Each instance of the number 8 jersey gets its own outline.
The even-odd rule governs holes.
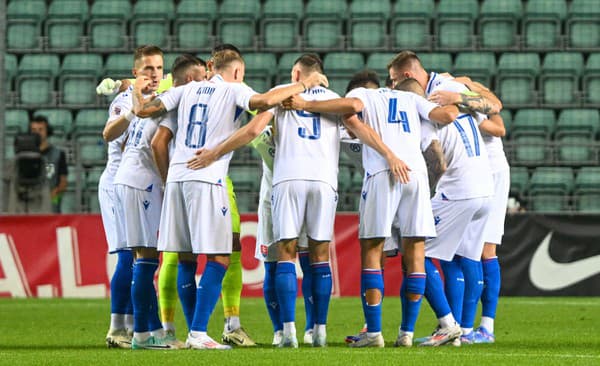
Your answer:
[[[244,110],[249,110],[249,100],[256,92],[244,84],[225,82],[220,75],[216,75],[210,81],[191,82],[183,86],[171,89],[158,97],[168,111],[178,108],[177,126],[167,126],[175,136],[175,147],[170,163],[167,182],[200,181],[216,184],[223,184],[233,152],[226,154],[206,168],[195,170],[187,169],[186,162],[193,157],[198,149],[203,148],[212,149],[228,138],[240,125],[240,116]]]

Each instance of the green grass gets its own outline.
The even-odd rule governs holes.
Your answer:
[[[330,308],[327,348],[317,349],[302,345],[299,349],[274,349],[269,345],[272,338],[272,330],[262,299],[242,299],[242,323],[249,332],[262,346],[252,349],[235,349],[231,351],[134,351],[105,348],[104,340],[109,318],[109,300],[84,300],[0,299],[0,365],[34,364],[39,365],[92,364],[167,365],[190,364],[232,365],[243,364],[249,366],[257,364],[370,365],[386,364],[403,365],[533,365],[600,365],[600,298],[502,298],[499,306],[495,344],[453,347],[397,349],[392,347],[400,320],[399,299],[390,297],[384,300],[383,334],[387,341],[385,349],[349,349],[343,342],[345,335],[354,333],[363,325],[359,300],[355,298],[333,299]],[[417,326],[416,336],[423,336],[430,332],[435,324],[433,314],[425,302]],[[222,330],[222,311],[219,303],[209,326],[209,334],[218,339]],[[176,315],[180,338],[185,339],[183,317],[180,311]],[[298,330],[304,326],[302,301],[298,305]]]

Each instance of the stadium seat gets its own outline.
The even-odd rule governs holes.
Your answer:
[[[100,213],[100,207],[97,188],[96,189],[92,189],[83,191],[83,201],[86,208],[86,212],[93,213]]]
[[[42,54],[37,55],[33,54],[25,54],[22,58],[19,64],[16,82],[16,87],[19,105],[34,107],[55,106],[54,85],[55,77],[59,74],[60,64],[58,55]]]
[[[384,0],[376,1],[368,0],[354,0],[350,5],[349,11],[348,26],[349,39],[348,48],[352,50],[385,50],[387,47],[387,25],[391,9],[390,0]]]
[[[28,130],[29,116],[28,112],[26,110],[18,109],[6,109],[4,121],[5,125],[5,133],[9,135],[14,135],[21,132],[25,132]]]
[[[574,198],[576,211],[580,213],[591,213],[596,214],[600,213],[600,193],[596,192],[597,193],[584,193],[576,194]]]
[[[570,136],[566,135],[557,139],[556,156],[558,165],[578,166],[585,165],[594,165],[598,164],[598,160],[596,144],[594,142],[590,137],[580,136]]]
[[[495,75],[496,63],[494,54],[490,52],[469,52],[467,53],[459,53],[456,57],[454,65],[454,70],[453,74],[456,76],[467,75],[472,79],[479,82],[490,88],[492,76]]]
[[[589,50],[597,50],[600,45],[600,24],[597,19],[600,19],[600,8],[597,0],[572,0],[565,26],[565,31],[567,35],[567,46],[572,49]]]
[[[568,198],[574,186],[573,170],[569,167],[537,167],[532,175],[528,189],[531,200],[533,210],[537,212],[558,212],[568,210],[569,206]]]
[[[324,70],[328,77],[329,81],[329,88],[337,93],[341,96],[345,95],[348,82],[353,74],[364,69],[365,64],[362,54],[358,53],[340,52],[331,52],[326,54],[323,60]]]
[[[332,0],[325,2],[318,0],[310,0],[306,5],[304,22],[303,23],[304,48],[311,50],[321,50],[326,51],[343,49],[344,45],[343,27],[343,23],[346,18],[347,10],[347,3],[343,0]]]
[[[130,54],[110,54],[107,58],[104,67],[105,75],[114,79],[118,79],[131,78],[132,76],[133,60],[133,56]]]
[[[214,45],[213,23],[218,14],[216,0],[183,0],[177,5],[176,16],[173,24],[174,28],[174,34],[175,40],[174,49],[180,51],[187,51],[210,50]]]
[[[75,137],[82,135],[91,135],[100,137],[100,138],[108,117],[107,111],[103,109],[81,109],[77,114],[75,118],[73,129],[73,133]]]
[[[354,172],[353,170],[352,177],[351,186],[350,190],[354,192],[360,192],[362,188],[364,175],[360,172],[355,170]],[[358,203],[358,199],[354,202]],[[356,195],[360,197],[359,193]],[[358,204],[356,206],[358,209]]]
[[[521,0],[485,0],[481,7],[478,23],[478,33],[480,37],[480,45],[482,49],[503,50],[515,49],[518,45],[518,31],[517,26],[522,16],[523,9]]]
[[[224,0],[221,4],[219,10],[219,17],[217,21],[217,31],[219,39],[221,43],[229,43],[234,44],[239,48],[243,50],[255,49],[256,45],[256,23],[260,16],[260,4],[258,0]]]
[[[253,213],[257,212],[258,204],[258,197],[257,193],[253,192],[244,191],[240,191],[236,192],[236,203],[238,207],[238,211],[241,213]]]
[[[599,193],[600,187],[600,167],[595,166],[593,167],[584,167],[580,168],[574,182],[574,189],[575,193],[590,192],[594,192]]]
[[[388,76],[388,71],[387,67],[388,63],[392,60],[395,55],[394,53],[370,53],[367,59],[366,68],[377,72],[380,79],[381,86],[384,86],[386,77]]]
[[[511,138],[512,134],[513,126],[513,117],[511,111],[507,109],[503,109],[500,113],[504,123],[506,133],[504,138],[507,139]]]
[[[595,138],[600,128],[600,116],[598,110],[594,109],[565,109],[560,114],[556,126],[556,138],[560,137],[564,135],[579,135],[592,138]]]
[[[61,214],[69,214],[80,213],[81,209],[80,195],[78,195],[77,191],[72,190],[68,190],[63,193],[61,204]]]
[[[338,175],[338,192],[344,192],[349,191],[351,186],[352,180],[351,171],[348,166],[341,165],[339,166]]]
[[[565,0],[528,0],[525,12],[522,22],[522,32],[524,39],[524,46],[528,49],[538,49],[542,50],[555,49],[561,46],[561,22],[565,19],[567,12],[567,6]]]
[[[474,22],[478,15],[478,5],[477,0],[440,0],[437,9],[437,17],[435,23],[437,42],[439,49],[446,50],[469,50],[475,48],[474,35],[475,28]]]
[[[53,0],[48,9],[48,15],[45,24],[45,34],[48,39],[48,49],[54,52],[63,52],[82,51],[84,47],[83,39],[85,26],[89,13],[89,7],[86,0]]]
[[[18,64],[16,55],[12,54],[4,54],[4,60],[5,82],[5,89],[7,92],[13,90],[13,80],[17,74]]]
[[[128,0],[106,0],[102,1],[95,1],[91,8],[87,31],[89,39],[89,50],[103,52],[127,51],[129,46],[129,38],[127,35],[127,29],[126,25],[132,13],[132,6]]]
[[[424,68],[428,72],[436,72],[440,73],[445,72],[452,72],[452,58],[450,53],[422,53],[417,55],[418,56]]]
[[[261,169],[257,166],[249,166],[231,166],[228,173],[233,183],[235,188],[237,192],[246,191],[250,191],[257,192],[259,188],[261,179]]]
[[[95,89],[99,79],[103,75],[102,58],[97,54],[70,54],[65,56],[62,66],[61,75],[59,78],[59,89],[60,93],[59,104],[73,108],[80,108],[93,106],[99,104],[99,100],[96,94]]]
[[[526,167],[518,166],[510,166],[510,196],[521,198],[525,196],[526,191],[529,184],[529,175],[528,171]]]
[[[535,81],[540,68],[540,59],[538,53],[514,53],[508,52],[501,55],[499,60],[496,77],[495,88],[500,98],[506,107],[528,107],[537,105],[537,97],[535,91]]]
[[[584,74],[582,79],[584,100],[584,106],[591,106],[600,107],[600,53],[592,53],[588,58],[584,71]]]
[[[104,167],[100,166],[98,167],[94,167],[88,170],[85,176],[85,189],[88,190],[93,190],[98,188],[99,181],[102,174],[104,170]]]
[[[170,22],[175,13],[175,7],[174,2],[170,1],[156,0],[137,0],[133,9],[133,15],[130,24],[130,33],[132,37],[134,47],[151,44],[159,47],[164,50],[169,50],[171,46],[170,43]]]
[[[511,133],[513,138],[521,136],[535,136],[542,137],[546,139],[550,138],[554,131],[556,123],[556,118],[553,110],[549,109],[519,109],[515,114],[512,125],[512,129]]]
[[[78,136],[76,139],[76,151],[77,161],[83,166],[100,166],[106,164],[107,150],[107,145],[99,134],[96,136]]]
[[[582,54],[573,52],[552,52],[547,54],[542,65],[542,72],[540,76],[540,85],[539,89],[542,94],[542,100],[543,104],[555,107],[565,107],[573,105],[577,103],[579,99],[579,79],[582,74],[584,63]]]
[[[28,1],[10,1],[7,6],[6,22],[6,46],[9,52],[22,53],[41,51],[42,47],[41,38],[41,25],[46,15],[46,2],[42,0],[32,0]]]
[[[290,82],[291,69],[292,69],[294,61],[298,59],[302,54],[298,52],[293,52],[289,53],[284,53],[280,58],[278,62],[276,82],[277,84],[288,83]]]
[[[53,109],[39,109],[34,111],[33,115],[42,115],[47,117],[49,122],[52,126],[55,135],[62,136],[67,136],[71,132],[73,124],[73,118],[71,110],[65,109],[51,108]]]
[[[263,5],[263,16],[260,23],[262,42],[262,49],[273,51],[298,49],[300,38],[299,21],[303,17],[304,9],[304,5],[302,0],[267,0]]]
[[[246,70],[245,82],[254,89],[260,92],[264,92],[270,89],[273,85],[273,77],[277,71],[277,63],[274,53],[248,53],[244,55]]]
[[[399,49],[426,50],[431,49],[431,35],[430,26],[432,15],[434,12],[434,0],[399,0],[394,3],[390,25],[390,31],[392,38],[392,49]]]
[[[539,136],[516,136],[512,138],[514,150],[513,151],[511,164],[530,166],[535,166],[546,165],[552,163],[552,147],[548,144],[548,140],[546,138]]]

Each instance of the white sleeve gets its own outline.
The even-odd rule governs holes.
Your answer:
[[[175,87],[168,90],[159,96],[158,98],[163,104],[166,110],[170,111],[177,108],[182,97],[183,93],[185,89],[185,85],[181,86]]]
[[[432,141],[439,140],[437,133],[437,127],[431,121],[427,120],[421,120],[421,149],[423,152],[428,148]]]
[[[484,120],[488,119],[488,116],[484,114],[477,112],[476,111],[476,115],[473,117],[475,118],[478,125],[480,125]]]
[[[365,89],[365,88],[360,87],[362,88],[356,88],[347,93],[345,97],[348,98],[355,98],[359,99],[363,103],[363,107],[367,105],[368,97],[366,94]],[[358,113],[360,115],[364,112],[364,107],[363,110]]]
[[[177,110],[172,110],[166,114],[159,124],[159,126],[165,127],[170,130],[174,137],[176,135],[177,131],[178,124],[177,119]]]
[[[114,99],[109,108],[109,116],[107,122],[111,122],[124,115],[132,109],[132,103],[131,94],[127,91],[120,94]]]
[[[258,93],[248,86],[240,83],[230,83],[231,87],[232,87],[234,92],[236,105],[248,111],[250,110],[249,103],[252,96]]]
[[[439,106],[438,105],[416,94],[412,94],[413,99],[415,102],[417,109],[418,112],[421,118],[424,119],[428,120],[429,119],[429,115],[433,109],[434,109]]]

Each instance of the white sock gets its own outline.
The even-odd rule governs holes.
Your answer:
[[[453,326],[457,323],[456,322],[451,312],[448,314],[440,318],[438,318],[439,323],[442,328],[445,328]]]
[[[241,327],[240,320],[239,316],[230,316],[232,317],[228,317],[225,319],[224,330],[225,333],[232,332],[240,328]]]
[[[283,325],[283,333],[284,337],[295,337],[296,335],[296,333],[295,322],[284,322]]]
[[[473,330],[472,326],[471,328],[461,328],[463,336],[464,335],[470,334]]]
[[[134,319],[133,314],[125,314],[124,319],[124,321],[126,329],[133,331],[134,327]]]
[[[151,335],[151,333],[149,332],[134,332],[134,333],[133,337],[138,341],[142,342],[147,340]]]
[[[494,318],[482,316],[480,326],[484,328],[489,332],[493,334],[494,332]]]
[[[175,331],[175,326],[173,322],[163,322],[162,325],[165,332],[169,332],[170,331],[174,333]]]
[[[165,331],[163,328],[159,328],[159,329],[154,330],[150,332],[152,336],[156,337],[157,338],[164,338],[166,336]]]
[[[126,328],[125,323],[125,315],[123,314],[117,314],[113,313],[112,315],[111,313],[110,325],[110,329],[113,330],[125,329]]]
[[[203,338],[207,336],[207,332],[197,331],[190,331],[190,333],[189,333],[192,338]]]
[[[406,335],[407,335],[412,338],[414,336],[414,332],[408,331],[404,331],[400,329],[399,332],[399,336]]]
[[[321,335],[325,336],[326,334],[326,325],[324,324],[315,324],[313,332],[316,335]]]
[[[373,338],[381,334],[381,332],[367,332],[367,337],[372,338]]]

